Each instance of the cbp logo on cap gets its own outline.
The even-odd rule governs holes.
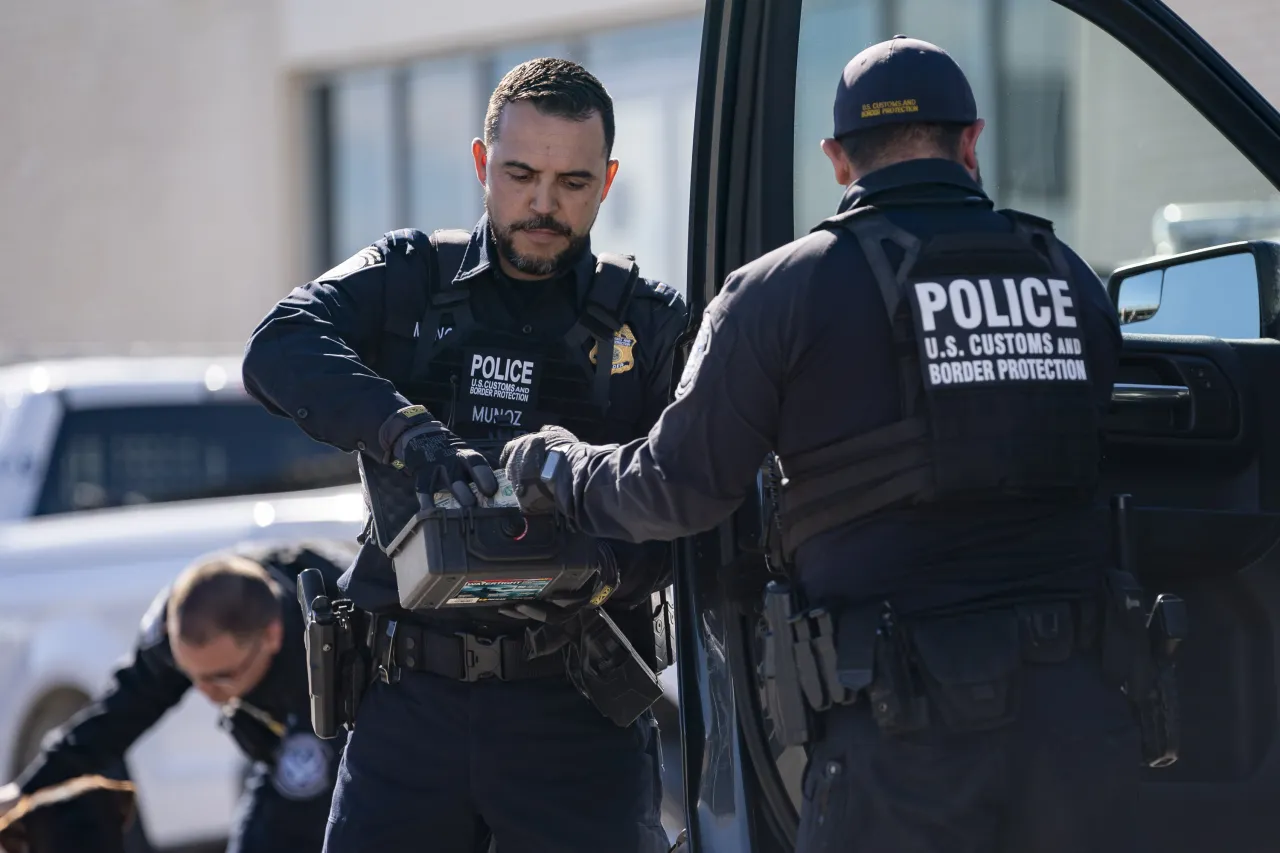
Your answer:
[[[861,117],[865,119],[885,115],[893,115],[915,113],[920,111],[916,99],[901,100],[879,101],[862,105]]]

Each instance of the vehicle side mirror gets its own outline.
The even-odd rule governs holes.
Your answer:
[[[1107,289],[1125,331],[1147,334],[1202,335],[1228,339],[1249,339],[1277,336],[1277,319],[1280,315],[1280,243],[1264,240],[1235,242],[1128,265],[1116,270],[1108,280]]]

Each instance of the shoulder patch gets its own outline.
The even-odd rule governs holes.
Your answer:
[[[145,649],[153,647],[166,639],[166,618],[167,604],[172,586],[167,585],[153,600],[140,621],[139,630],[139,647]]]
[[[330,789],[330,768],[331,756],[329,748],[316,735],[303,731],[296,731],[286,736],[280,744],[271,777],[272,786],[283,796],[292,800],[309,800],[321,795]]]
[[[709,317],[703,316],[699,329],[690,350],[688,360],[685,365],[674,393],[675,399],[679,399],[686,395],[689,389],[696,378],[704,358],[709,348],[712,334],[712,324]]]
[[[660,300],[669,305],[673,305],[682,299],[681,293],[673,287],[663,282],[650,279],[642,279],[641,286],[637,288],[636,295]]]
[[[317,277],[316,281],[338,280],[346,277],[365,267],[381,263],[383,259],[378,249],[372,246],[368,246],[358,252],[354,255]]]

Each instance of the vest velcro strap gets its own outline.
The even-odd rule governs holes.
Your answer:
[[[896,422],[885,427],[782,461],[785,479],[780,498],[780,517],[784,547],[788,554],[800,543],[811,536],[875,511],[928,487],[932,479],[932,461],[927,422],[920,417]]]
[[[580,348],[588,335],[596,340],[597,351],[592,390],[593,401],[605,411],[609,405],[609,383],[612,373],[612,355],[615,335],[621,328],[639,278],[638,268],[632,256],[603,253],[597,257],[596,268],[586,301],[574,327],[566,334],[565,339],[573,349]]]
[[[412,339],[417,321],[425,306],[425,297],[421,282],[428,273],[421,254],[416,249],[418,238],[425,236],[408,228],[385,233],[380,241],[383,253],[386,278],[384,289],[383,331],[388,334]]]
[[[835,499],[819,508],[808,508],[802,513],[781,514],[782,532],[781,536],[784,553],[790,558],[801,544],[813,536],[852,521],[928,490],[932,484],[932,471],[927,467],[908,471],[875,487],[844,499]]]
[[[432,233],[428,243],[432,250],[433,260],[430,271],[423,279],[426,295],[426,305],[417,322],[420,330],[418,342],[414,352],[413,373],[417,375],[426,368],[439,343],[437,335],[442,313],[452,313],[454,330],[473,324],[470,308],[470,290],[464,287],[456,288],[450,287],[462,265],[470,242],[470,233],[460,230],[439,230]]]
[[[619,319],[610,315],[596,305],[588,304],[579,316],[578,321],[587,331],[591,336],[601,341],[612,341],[615,333],[622,326]]]
[[[858,463],[870,456],[880,454],[897,446],[911,443],[924,439],[929,433],[928,422],[923,418],[911,418],[894,422],[886,426],[800,454],[791,455],[782,460],[783,473],[789,478],[806,476],[810,474]]]
[[[463,302],[468,302],[470,298],[470,294],[467,289],[459,288],[433,293],[431,300],[431,305],[436,308],[448,308]]]
[[[799,482],[785,486],[780,497],[783,514],[800,516],[824,504],[837,495],[853,490],[860,490],[877,483],[931,463],[928,446],[923,442],[918,442],[892,452],[876,455],[858,462],[834,467],[824,471],[811,473]]]

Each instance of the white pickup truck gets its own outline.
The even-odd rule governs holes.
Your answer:
[[[364,510],[353,458],[310,439],[289,421],[269,415],[243,393],[237,358],[149,357],[28,363],[0,368],[0,771],[10,780],[38,748],[40,738],[103,688],[113,666],[131,650],[140,620],[156,593],[195,557],[240,541],[310,537],[354,538],[363,523]],[[217,710],[194,691],[127,755],[146,832],[154,846],[169,849],[224,842],[245,765],[230,739],[216,726]]]

